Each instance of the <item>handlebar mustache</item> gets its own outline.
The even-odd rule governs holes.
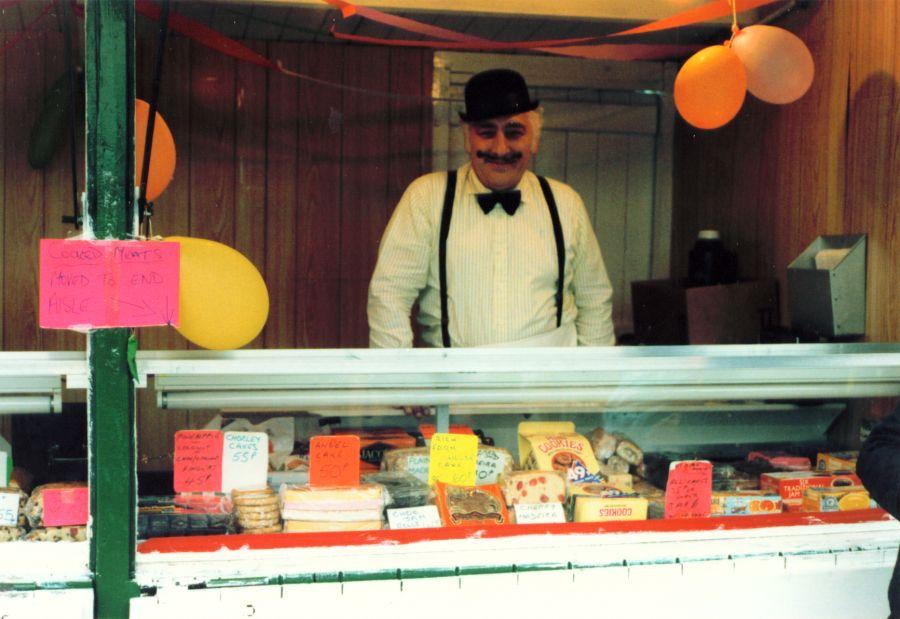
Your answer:
[[[513,164],[523,157],[523,153],[519,151],[514,151],[502,156],[484,151],[476,151],[476,156],[488,163],[492,163]]]

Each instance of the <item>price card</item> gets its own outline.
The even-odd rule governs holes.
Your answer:
[[[230,492],[234,489],[248,489],[263,488],[267,486],[268,458],[268,435],[264,432],[257,432],[225,431],[222,458],[222,492]]]
[[[18,525],[19,501],[19,493],[0,492],[0,527],[13,527]]]
[[[463,486],[474,486],[476,481],[476,470],[478,437],[473,435],[441,433],[436,433],[432,436],[430,448],[429,477],[429,484],[439,481],[449,484]]]
[[[187,492],[217,492],[222,490],[222,479],[223,433],[217,430],[182,430],[175,433],[175,445],[173,466],[174,470],[174,489],[176,493]]]
[[[310,487],[323,487],[332,486],[339,487],[358,486],[360,477],[360,437],[353,435],[334,435],[332,436],[315,436],[310,439],[310,460],[309,481]]]
[[[518,504],[514,506],[517,524],[544,523],[562,523],[566,522],[565,516],[561,502],[549,502],[547,503],[525,504]]]
[[[0,484],[5,487],[9,486],[10,478],[12,467],[12,461],[10,453],[5,451],[0,450]]]
[[[168,325],[179,326],[180,244],[176,242],[40,239],[39,309],[40,327],[63,329]]]
[[[60,488],[48,489],[43,492],[43,514],[42,519],[45,526],[78,526],[85,525],[88,520],[88,487],[77,487],[75,488]]]
[[[442,526],[438,511],[436,505],[426,505],[417,507],[389,509],[387,511],[389,526],[391,530],[403,529],[434,528]]]
[[[672,462],[670,465],[665,497],[665,518],[676,518],[709,517],[711,510],[712,476],[712,465],[709,461],[701,460]]]

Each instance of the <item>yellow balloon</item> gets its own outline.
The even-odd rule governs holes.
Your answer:
[[[242,254],[229,246],[209,240],[185,237],[169,237],[164,240],[180,243],[180,325],[176,330],[193,343],[206,349],[223,350],[240,348],[254,339],[261,331],[267,319],[269,308],[269,299],[266,284],[256,267]]]

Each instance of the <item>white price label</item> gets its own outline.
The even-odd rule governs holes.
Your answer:
[[[222,480],[222,492],[229,492],[234,489],[262,488],[266,486],[266,477],[268,469],[268,435],[263,432],[236,432],[224,432]]]
[[[19,502],[19,493],[14,493],[4,492],[0,494],[0,526],[4,526],[8,527],[17,526],[18,522]]]
[[[547,503],[525,504],[518,504],[514,506],[517,524],[542,523],[562,523],[566,522],[565,516],[561,502],[549,502]]]
[[[406,508],[388,509],[387,513],[389,525],[391,530],[404,529],[429,528],[441,527],[440,517],[436,506],[432,505],[423,506]]]

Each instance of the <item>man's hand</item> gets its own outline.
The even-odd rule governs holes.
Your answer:
[[[434,414],[433,410],[429,407],[419,406],[407,406],[403,408],[404,414],[413,416],[417,419],[421,419],[425,417],[430,416]]]

